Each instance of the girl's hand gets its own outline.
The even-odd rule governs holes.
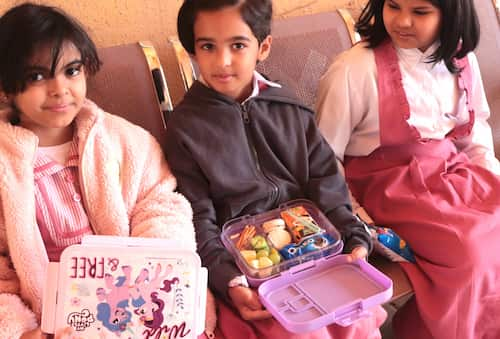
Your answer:
[[[368,253],[366,248],[362,246],[357,246],[359,247],[355,247],[350,254],[349,253],[347,259],[349,263],[358,259],[366,259]]]
[[[237,309],[244,320],[259,320],[271,318],[272,316],[269,311],[265,310],[263,306],[260,302],[258,296],[256,292],[250,288],[242,286],[237,286],[235,287],[230,287],[228,293],[234,305]]]

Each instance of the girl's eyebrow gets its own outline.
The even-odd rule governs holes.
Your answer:
[[[430,8],[435,7],[432,3],[426,2],[424,3],[422,3],[417,5],[412,8],[414,9],[418,9],[416,10],[422,9],[426,9]]]
[[[235,41],[240,41],[242,40],[247,41],[251,41],[251,39],[249,37],[245,36],[235,36],[228,40]]]
[[[200,42],[213,42],[214,40],[214,39],[206,37],[199,37],[201,38],[196,38],[195,42],[197,43]]]
[[[37,71],[44,72],[48,72],[50,71],[47,67],[38,65],[30,65],[26,67],[26,72]]]
[[[76,59],[72,61],[65,65],[64,68],[66,68],[73,65],[77,64],[81,64],[84,62],[80,59]]]
[[[245,36],[235,36],[228,39],[226,40],[229,41],[251,41],[251,39],[249,37]],[[200,37],[195,40],[195,43],[202,42],[212,42],[216,40],[211,38],[205,37]]]
[[[432,11],[432,8],[430,7],[415,7],[410,10],[417,12],[427,13]]]
[[[34,64],[36,65],[31,65],[26,68],[27,71],[38,71],[49,72],[51,71],[48,67]],[[78,59],[76,59],[72,61],[63,66],[63,68],[66,68],[75,65],[79,64],[83,64],[82,60]]]

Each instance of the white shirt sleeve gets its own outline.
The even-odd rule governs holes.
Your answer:
[[[378,114],[378,100],[376,76],[376,68],[372,49],[365,48],[365,44],[361,43],[338,56],[320,80],[317,98],[318,125],[324,136],[335,152],[338,159],[343,162],[345,155],[362,156],[369,154],[380,145]]]
[[[468,57],[473,79],[472,79],[471,102],[473,108],[475,112],[475,122],[471,134],[467,137],[456,141],[456,144],[459,149],[467,154],[471,161],[483,167],[488,169],[494,173],[500,175],[500,161],[495,157],[491,127],[487,121],[490,115],[490,110],[487,101],[484,89],[477,59],[474,53],[469,53]]]
[[[380,145],[378,126],[378,101],[376,77],[376,70],[373,58],[373,52],[360,44],[338,56],[320,80],[317,98],[318,125],[323,135],[335,152],[339,169],[344,176],[343,160],[345,155],[367,155]],[[349,191],[354,213],[358,215],[369,224],[374,222]],[[369,64],[367,68],[358,66]]]

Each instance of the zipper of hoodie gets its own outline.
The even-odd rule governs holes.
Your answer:
[[[248,112],[248,103],[244,103],[240,105],[241,109],[247,143],[254,160],[255,165],[257,170],[262,176],[271,186],[271,197],[272,205],[274,206],[279,196],[279,190],[277,184],[273,182],[273,180],[265,173],[260,165],[259,156],[254,144],[252,134],[250,128],[250,118]]]

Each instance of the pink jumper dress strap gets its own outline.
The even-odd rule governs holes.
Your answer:
[[[402,76],[399,67],[397,55],[391,42],[386,39],[378,48],[379,52],[375,52],[375,60],[377,67],[377,85],[379,96],[379,109],[385,109],[390,112],[400,112],[401,114],[392,115],[388,114],[381,114],[379,117],[380,130],[391,130],[395,133],[381,133],[380,137],[381,145],[395,145],[413,141],[420,138],[420,134],[415,127],[409,125],[407,121],[410,117],[410,111],[408,102],[403,88],[401,84]],[[390,93],[390,95],[379,95],[382,93]],[[387,61],[382,59],[387,57]]]

